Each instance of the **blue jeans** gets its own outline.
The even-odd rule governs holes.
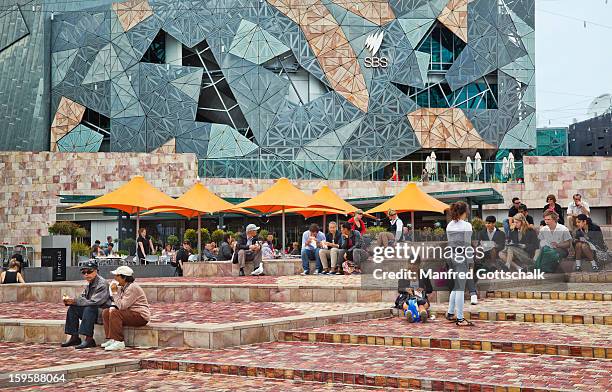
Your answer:
[[[502,223],[503,223],[503,228],[507,239],[509,237],[510,229],[509,222],[509,218],[505,218]]]
[[[316,260],[316,268],[319,273],[322,269],[322,265],[319,253],[320,248],[310,249],[312,248],[303,248],[301,252],[301,258],[304,272],[309,272],[309,260]]]
[[[98,318],[98,306],[82,306],[70,305],[67,312],[65,326],[65,333],[69,335],[76,335],[78,334],[86,336],[93,336],[94,332],[94,326]]]

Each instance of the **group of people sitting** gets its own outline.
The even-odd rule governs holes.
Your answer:
[[[90,252],[90,256],[93,260],[98,257],[102,257],[115,256],[116,252],[113,240],[111,236],[107,236],[107,241],[103,246],[99,240],[95,240],[94,245],[92,245]]]
[[[548,195],[546,204],[543,209],[543,218],[539,227],[535,227],[533,219],[528,213],[526,205],[522,204],[519,198],[512,198],[513,205],[508,212],[508,218],[504,220],[505,233],[495,229],[495,217],[486,217],[486,229],[481,232],[478,238],[487,250],[486,256],[489,261],[494,262],[500,259],[507,270],[513,268],[517,270],[535,267],[552,272],[559,261],[567,257],[573,249],[575,256],[575,270],[579,272],[582,268],[582,262],[590,262],[592,271],[599,271],[598,259],[607,259],[607,247],[600,227],[591,220],[589,206],[582,198],[580,194],[575,194],[567,210],[567,218],[568,226],[564,226],[563,212],[554,195]]]
[[[65,329],[68,339],[60,346],[65,347],[73,346],[77,349],[83,349],[97,346],[94,337],[94,324],[103,324],[106,342],[100,345],[108,351],[121,350],[125,348],[124,326],[140,327],[146,325],[150,320],[150,308],[145,294],[142,288],[136,284],[133,270],[126,266],[121,266],[111,272],[115,277],[110,283],[98,274],[98,264],[91,260],[81,267],[81,273],[88,284],[80,296],[73,298],[64,294],[63,303],[68,307],[66,316]]]

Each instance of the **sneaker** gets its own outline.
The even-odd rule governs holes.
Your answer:
[[[335,273],[335,275],[342,275],[344,274],[342,270],[340,269],[338,269]]]
[[[581,272],[581,266],[576,265],[575,267],[575,271],[579,272],[580,270]]]
[[[592,270],[594,271],[598,271],[600,270],[598,265],[597,264],[593,264],[595,265],[592,265]]]
[[[107,340],[104,344],[103,342],[100,346],[104,348],[110,345],[116,341],[112,339]]]
[[[471,297],[471,304],[473,305],[477,305],[478,301],[478,298],[476,294],[472,294]]]
[[[250,274],[253,276],[257,276],[262,274],[264,270],[263,269],[263,264],[260,264],[260,266]]]
[[[313,275],[318,275],[321,273],[317,270],[316,269],[313,273]]]
[[[304,270],[300,275],[305,276],[305,275],[309,275],[309,271],[308,270]]]
[[[105,347],[105,351],[113,351],[124,350],[125,348],[125,343],[122,341],[113,341],[113,343]]]

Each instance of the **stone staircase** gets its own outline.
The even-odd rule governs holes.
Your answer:
[[[269,391],[362,391],[399,389],[404,390],[476,391],[612,391],[612,283],[572,283],[564,280],[591,279],[587,272],[543,283],[492,289],[484,282],[478,306],[466,304],[466,317],[475,323],[475,327],[458,327],[443,318],[447,306],[441,292],[431,306],[437,319],[426,323],[409,323],[390,309],[396,294],[394,290],[363,289],[355,276],[292,276],[138,279],[151,301],[153,319],[147,327],[126,330],[126,351],[111,354],[99,348],[81,351],[57,347],[63,336],[65,309],[60,300],[62,293],[73,294],[81,291],[82,282],[41,283],[0,287],[0,378],[0,387],[14,388],[9,372],[32,372],[64,375],[66,382],[41,386],[21,386],[23,390],[70,390],[113,389],[150,390],[163,387],[179,390],[187,389]],[[96,339],[103,338],[98,327]]]

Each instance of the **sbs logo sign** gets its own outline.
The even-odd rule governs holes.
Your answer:
[[[382,30],[377,33],[373,33],[369,35],[366,39],[365,43],[365,47],[370,53],[372,55],[365,58],[365,66],[369,68],[379,67],[383,68],[388,66],[388,59],[385,57],[380,57],[376,56],[381,46],[384,35],[384,31]]]

